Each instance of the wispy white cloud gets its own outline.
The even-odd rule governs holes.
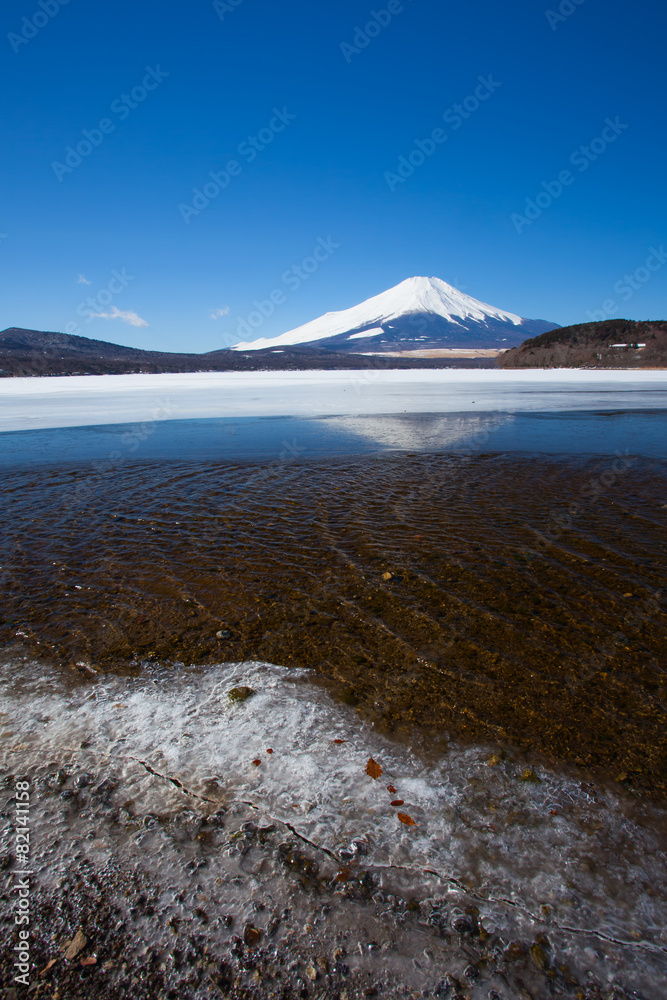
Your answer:
[[[229,315],[230,311],[230,306],[225,306],[224,308],[220,308],[216,309],[210,313],[210,318],[214,320]]]
[[[93,318],[114,319],[118,319],[132,326],[139,327],[147,327],[150,325],[134,311],[122,311],[114,306],[110,312],[93,313]]]
[[[77,283],[81,284],[90,285],[93,283],[82,274],[79,274],[77,281]]]

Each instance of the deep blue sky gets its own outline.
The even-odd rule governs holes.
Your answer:
[[[655,0],[590,0],[562,5],[570,15],[551,26],[545,12],[559,7],[544,0],[442,2],[408,0],[362,51],[341,50],[386,2],[365,0],[236,0],[216,6],[209,0],[70,0],[49,17],[36,0],[5,0],[0,17],[0,84],[5,110],[0,213],[0,325],[63,330],[146,348],[208,350],[231,343],[239,320],[278,288],[285,298],[254,336],[276,335],[330,310],[348,307],[415,274],[435,275],[488,302],[531,318],[580,323],[606,302],[609,315],[667,319],[667,264],[639,273],[635,289],[624,290],[624,274],[633,274],[667,239],[664,55],[667,9]],[[225,190],[187,224],[179,207],[232,159],[241,167]],[[574,181],[529,225],[515,227],[510,217],[568,168]],[[438,127],[448,137],[404,183],[389,184],[385,175]],[[70,174],[52,167],[105,118],[115,127]],[[282,275],[311,254],[319,238],[341,244],[298,289]],[[584,172],[569,156],[602,134],[607,117],[625,127]],[[490,77],[500,85],[464,122],[442,114],[474,93],[480,77]],[[252,160],[244,139],[280,122],[272,109],[297,116]],[[117,104],[146,78],[146,66],[169,74],[134,108]],[[132,326],[121,318],[86,320],[76,309],[92,295],[96,312],[135,314],[149,326]],[[125,286],[112,278],[113,271],[133,276]],[[52,13],[58,0],[41,0]]]

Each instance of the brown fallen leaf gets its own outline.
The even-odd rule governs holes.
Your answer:
[[[56,963],[56,959],[52,959],[40,973],[39,976],[44,976]]]
[[[387,789],[390,794],[396,794],[396,788],[391,784],[387,786]]]
[[[366,766],[365,771],[373,780],[376,780],[382,775],[383,771],[382,767],[372,758],[369,758],[368,762]]]
[[[334,739],[333,742],[334,744],[339,745],[346,743],[348,741],[341,739]]]
[[[390,805],[394,807],[402,806],[404,804],[404,800],[398,799],[391,801]]]
[[[266,750],[267,754],[271,755],[274,752],[273,749],[270,748]]]
[[[402,813],[398,813],[397,815],[400,822],[408,826],[412,826],[417,825],[415,821],[410,817],[406,814]]]
[[[81,959],[81,965],[85,967],[95,965],[97,964],[97,958],[94,956],[91,956]]]
[[[65,958],[70,961],[76,958],[85,947],[88,939],[79,927],[73,939],[66,944],[65,949]]]
[[[262,762],[261,763],[261,759],[256,759],[252,761],[252,764],[255,766],[260,766]]]

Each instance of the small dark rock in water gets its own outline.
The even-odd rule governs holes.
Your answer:
[[[462,935],[467,934],[472,934],[474,931],[474,925],[471,918],[463,914],[458,914],[452,921],[452,928],[458,933]]]
[[[216,638],[223,640],[228,640],[232,638],[232,632],[226,629],[221,629],[216,634]]]
[[[192,810],[183,810],[175,819],[175,823],[183,829],[190,836],[191,840],[195,840],[199,834],[202,824],[202,817]]]
[[[534,964],[537,968],[543,971],[549,966],[548,958],[543,948],[539,943],[536,943],[531,946],[530,951],[531,957]]]
[[[247,686],[240,686],[232,689],[228,692],[228,697],[231,702],[242,702],[247,700],[255,694],[255,690]]]
[[[448,972],[435,988],[434,993],[437,998],[449,998],[458,988],[458,981],[450,974]]]
[[[86,773],[79,773],[73,780],[73,784],[74,788],[79,789],[83,788],[89,785],[91,781],[91,776]]]
[[[109,778],[105,778],[101,781],[100,781],[94,789],[92,794],[103,802],[107,802],[111,794],[117,788],[117,783]]]
[[[339,852],[339,857],[344,861],[349,861],[361,855],[366,855],[368,852],[368,845],[365,841],[357,840],[350,843],[347,847],[343,847]]]
[[[470,981],[475,980],[478,976],[478,970],[476,966],[472,964],[470,964],[464,969],[463,973],[464,977]]]
[[[523,957],[525,953],[524,947],[519,942],[510,942],[504,952],[504,956],[507,961],[513,962]]]
[[[250,947],[254,947],[258,944],[261,937],[261,931],[250,924],[246,924],[243,935],[243,941],[246,946]]]
[[[67,772],[61,768],[59,770],[49,775],[46,780],[47,787],[54,789],[61,787],[65,782],[67,778]]]

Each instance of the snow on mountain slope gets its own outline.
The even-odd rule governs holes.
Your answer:
[[[315,345],[341,351],[349,350],[364,351],[364,335],[372,339],[374,351],[400,348],[440,346],[509,346],[520,343],[530,335],[556,328],[557,324],[527,319],[476,300],[436,277],[412,277],[350,309],[332,312],[273,339],[264,338],[235,345],[233,350],[254,350],[292,345]]]

